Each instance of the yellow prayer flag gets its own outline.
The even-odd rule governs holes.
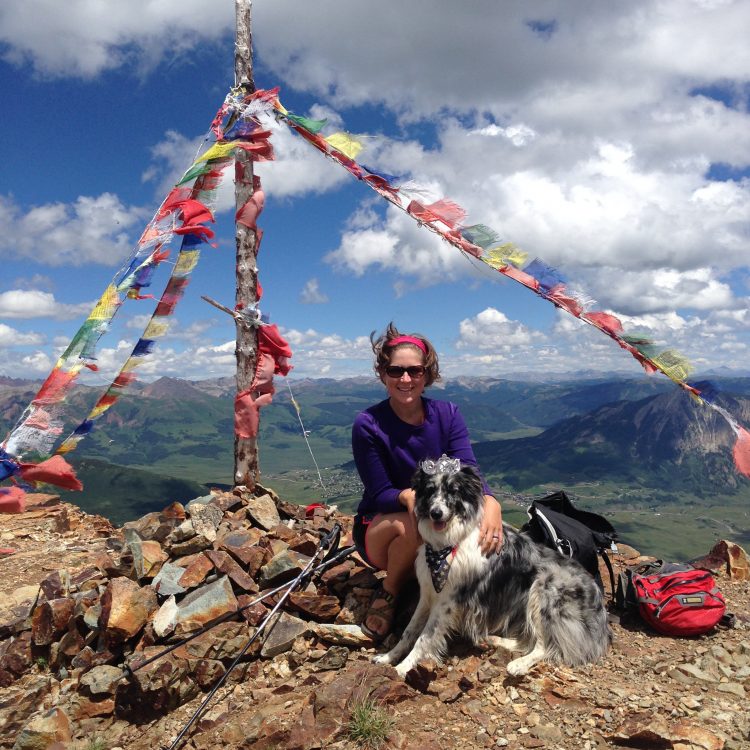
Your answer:
[[[89,316],[87,320],[110,320],[120,302],[116,287],[111,283],[105,290],[95,307]]]
[[[285,115],[286,115],[290,112],[281,104],[280,100],[276,99],[276,109],[280,112]]]
[[[667,350],[650,359],[651,362],[660,370],[671,379],[676,382],[685,382],[694,368],[690,364],[685,356],[674,350]]]
[[[173,274],[175,276],[183,276],[189,274],[195,267],[199,259],[200,254],[200,250],[184,250],[179,254]]]
[[[70,436],[63,441],[63,442],[55,451],[55,453],[61,455],[66,454],[72,451],[76,448],[79,441],[81,440],[82,436]]]
[[[94,419],[100,416],[108,410],[113,404],[104,402],[105,403],[94,406],[88,416],[88,419]]]
[[[523,251],[512,243],[508,242],[501,245],[489,248],[486,254],[482,258],[486,263],[496,269],[504,265],[511,264],[519,268],[525,263],[529,254]]]
[[[131,357],[122,365],[121,372],[124,373],[129,372],[135,369],[142,364],[143,364],[144,358],[140,357]]]
[[[237,142],[217,142],[212,146],[197,159],[195,163],[215,159],[224,158],[232,153],[232,152],[237,146]]]
[[[149,323],[142,336],[142,338],[149,339],[154,339],[163,336],[167,331],[169,327],[169,322],[153,319]]]
[[[351,159],[356,159],[357,155],[362,151],[363,145],[360,141],[350,134],[345,132],[337,132],[325,138],[328,143],[346,156]]]

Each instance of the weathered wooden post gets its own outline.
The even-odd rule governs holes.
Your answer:
[[[236,304],[248,309],[257,303],[257,239],[256,230],[236,221]],[[236,18],[235,63],[235,86],[244,89],[247,94],[255,92],[252,63],[251,0],[235,0]],[[241,319],[236,319],[236,388],[238,393],[248,390],[252,384],[257,362],[257,328],[244,325]],[[257,438],[241,438],[235,434],[234,467],[234,486],[243,485],[254,491],[258,474],[258,459]],[[253,194],[253,165],[249,152],[237,148],[235,160],[235,200],[238,211]]]

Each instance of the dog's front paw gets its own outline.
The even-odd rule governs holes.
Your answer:
[[[512,676],[522,676],[527,674],[530,668],[526,661],[522,658],[518,658],[508,663],[507,668],[507,672]]]
[[[408,673],[412,667],[407,662],[403,662],[397,666],[396,670],[398,674],[401,679],[405,679]]]
[[[383,665],[387,665],[393,663],[390,652],[385,653],[376,655],[373,659],[373,663]]]

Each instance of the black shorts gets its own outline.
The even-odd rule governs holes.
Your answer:
[[[367,564],[376,569],[380,569],[371,560],[367,554],[366,545],[366,535],[367,529],[374,517],[373,515],[363,515],[357,514],[354,518],[354,523],[352,533],[352,537],[358,553]]]

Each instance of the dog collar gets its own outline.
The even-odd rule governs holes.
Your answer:
[[[426,544],[426,561],[429,568],[434,589],[439,593],[442,589],[447,581],[449,570],[457,548],[449,546],[436,550],[429,544]]]

